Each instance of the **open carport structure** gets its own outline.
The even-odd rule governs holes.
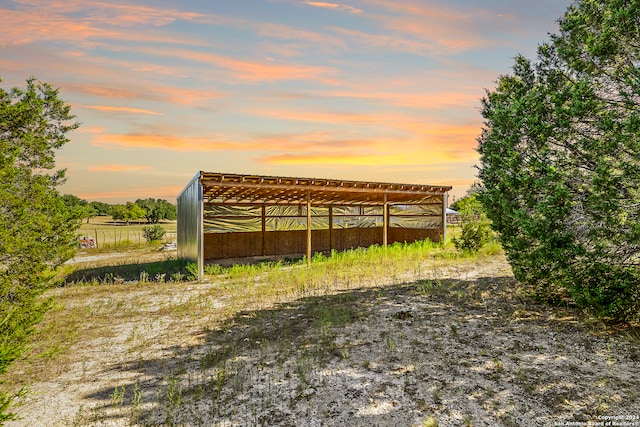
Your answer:
[[[447,193],[452,187],[440,186],[326,179],[265,176],[199,172],[180,193],[177,200],[178,214],[177,237],[179,258],[197,263],[201,278],[205,262],[233,258],[306,254],[308,260],[316,252],[371,246],[375,244],[386,245],[393,242],[411,242],[428,238],[436,242],[446,237],[446,215]]]

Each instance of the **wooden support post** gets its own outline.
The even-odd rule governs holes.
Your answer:
[[[266,256],[266,205],[262,204],[261,220],[262,242],[262,248],[261,252],[262,256]]]
[[[384,194],[383,215],[383,244],[384,248],[386,248],[388,244],[388,239],[389,217],[389,209],[387,193]]]
[[[204,253],[205,249],[204,240],[204,201],[203,186],[199,181],[198,185],[197,202],[198,205],[197,210],[197,216],[198,250],[197,260],[198,270],[198,280],[203,280],[204,276]]]
[[[447,217],[446,213],[448,201],[448,193],[444,191],[442,198],[442,226],[441,233],[442,231],[441,238],[444,246],[446,244],[446,240],[447,234],[446,236],[447,226]]]
[[[307,191],[307,265],[310,266],[311,259],[312,245],[312,238],[311,215],[311,206],[310,191]]]
[[[330,205],[329,208],[329,250],[332,251],[333,247],[333,232],[332,234],[333,226],[333,205]]]

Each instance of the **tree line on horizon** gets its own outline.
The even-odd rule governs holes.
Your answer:
[[[157,224],[161,221],[168,220],[175,220],[177,217],[177,210],[176,205],[164,199],[156,199],[152,198],[142,199],[138,199],[134,202],[127,202],[123,204],[108,204],[103,202],[95,201],[89,202],[69,193],[62,196],[67,207],[78,212],[79,216],[88,222],[91,218],[101,216],[111,216],[114,220],[127,222],[145,220],[149,223],[153,224]]]

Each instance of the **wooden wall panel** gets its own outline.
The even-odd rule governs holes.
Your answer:
[[[383,233],[382,228],[364,228],[362,229],[350,228],[348,229],[337,229],[332,231],[332,248],[338,250],[344,250],[359,247],[367,247],[376,244],[383,244]]]
[[[328,229],[324,230],[312,230],[312,252],[322,252],[331,250],[330,238],[330,234]],[[306,239],[306,233],[305,236]]]
[[[411,243],[419,240],[423,240],[428,238],[433,241],[438,242],[441,234],[439,229],[420,229],[398,228],[389,228],[389,242],[402,242]]]
[[[212,233],[204,234],[204,259],[209,260],[250,257],[263,255],[270,256],[302,254],[306,254],[306,230],[297,230],[295,231],[288,231],[266,232],[264,236],[264,254],[263,250],[263,237],[262,232]],[[382,228],[352,228],[348,229],[334,229],[330,234],[328,230],[312,230],[312,252],[335,250],[345,250],[360,247],[367,247],[375,244],[383,245],[383,235]],[[435,241],[440,241],[440,230],[411,229],[403,228],[389,228],[389,244],[396,242],[405,242],[409,243],[428,238]]]

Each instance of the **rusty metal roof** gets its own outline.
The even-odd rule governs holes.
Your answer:
[[[214,203],[255,203],[288,204],[306,203],[308,200],[317,205],[343,204],[380,205],[386,202],[411,204],[434,203],[441,202],[441,196],[452,188],[451,186],[438,186],[414,184],[407,184],[310,178],[262,176],[204,172],[199,173],[205,202]]]

